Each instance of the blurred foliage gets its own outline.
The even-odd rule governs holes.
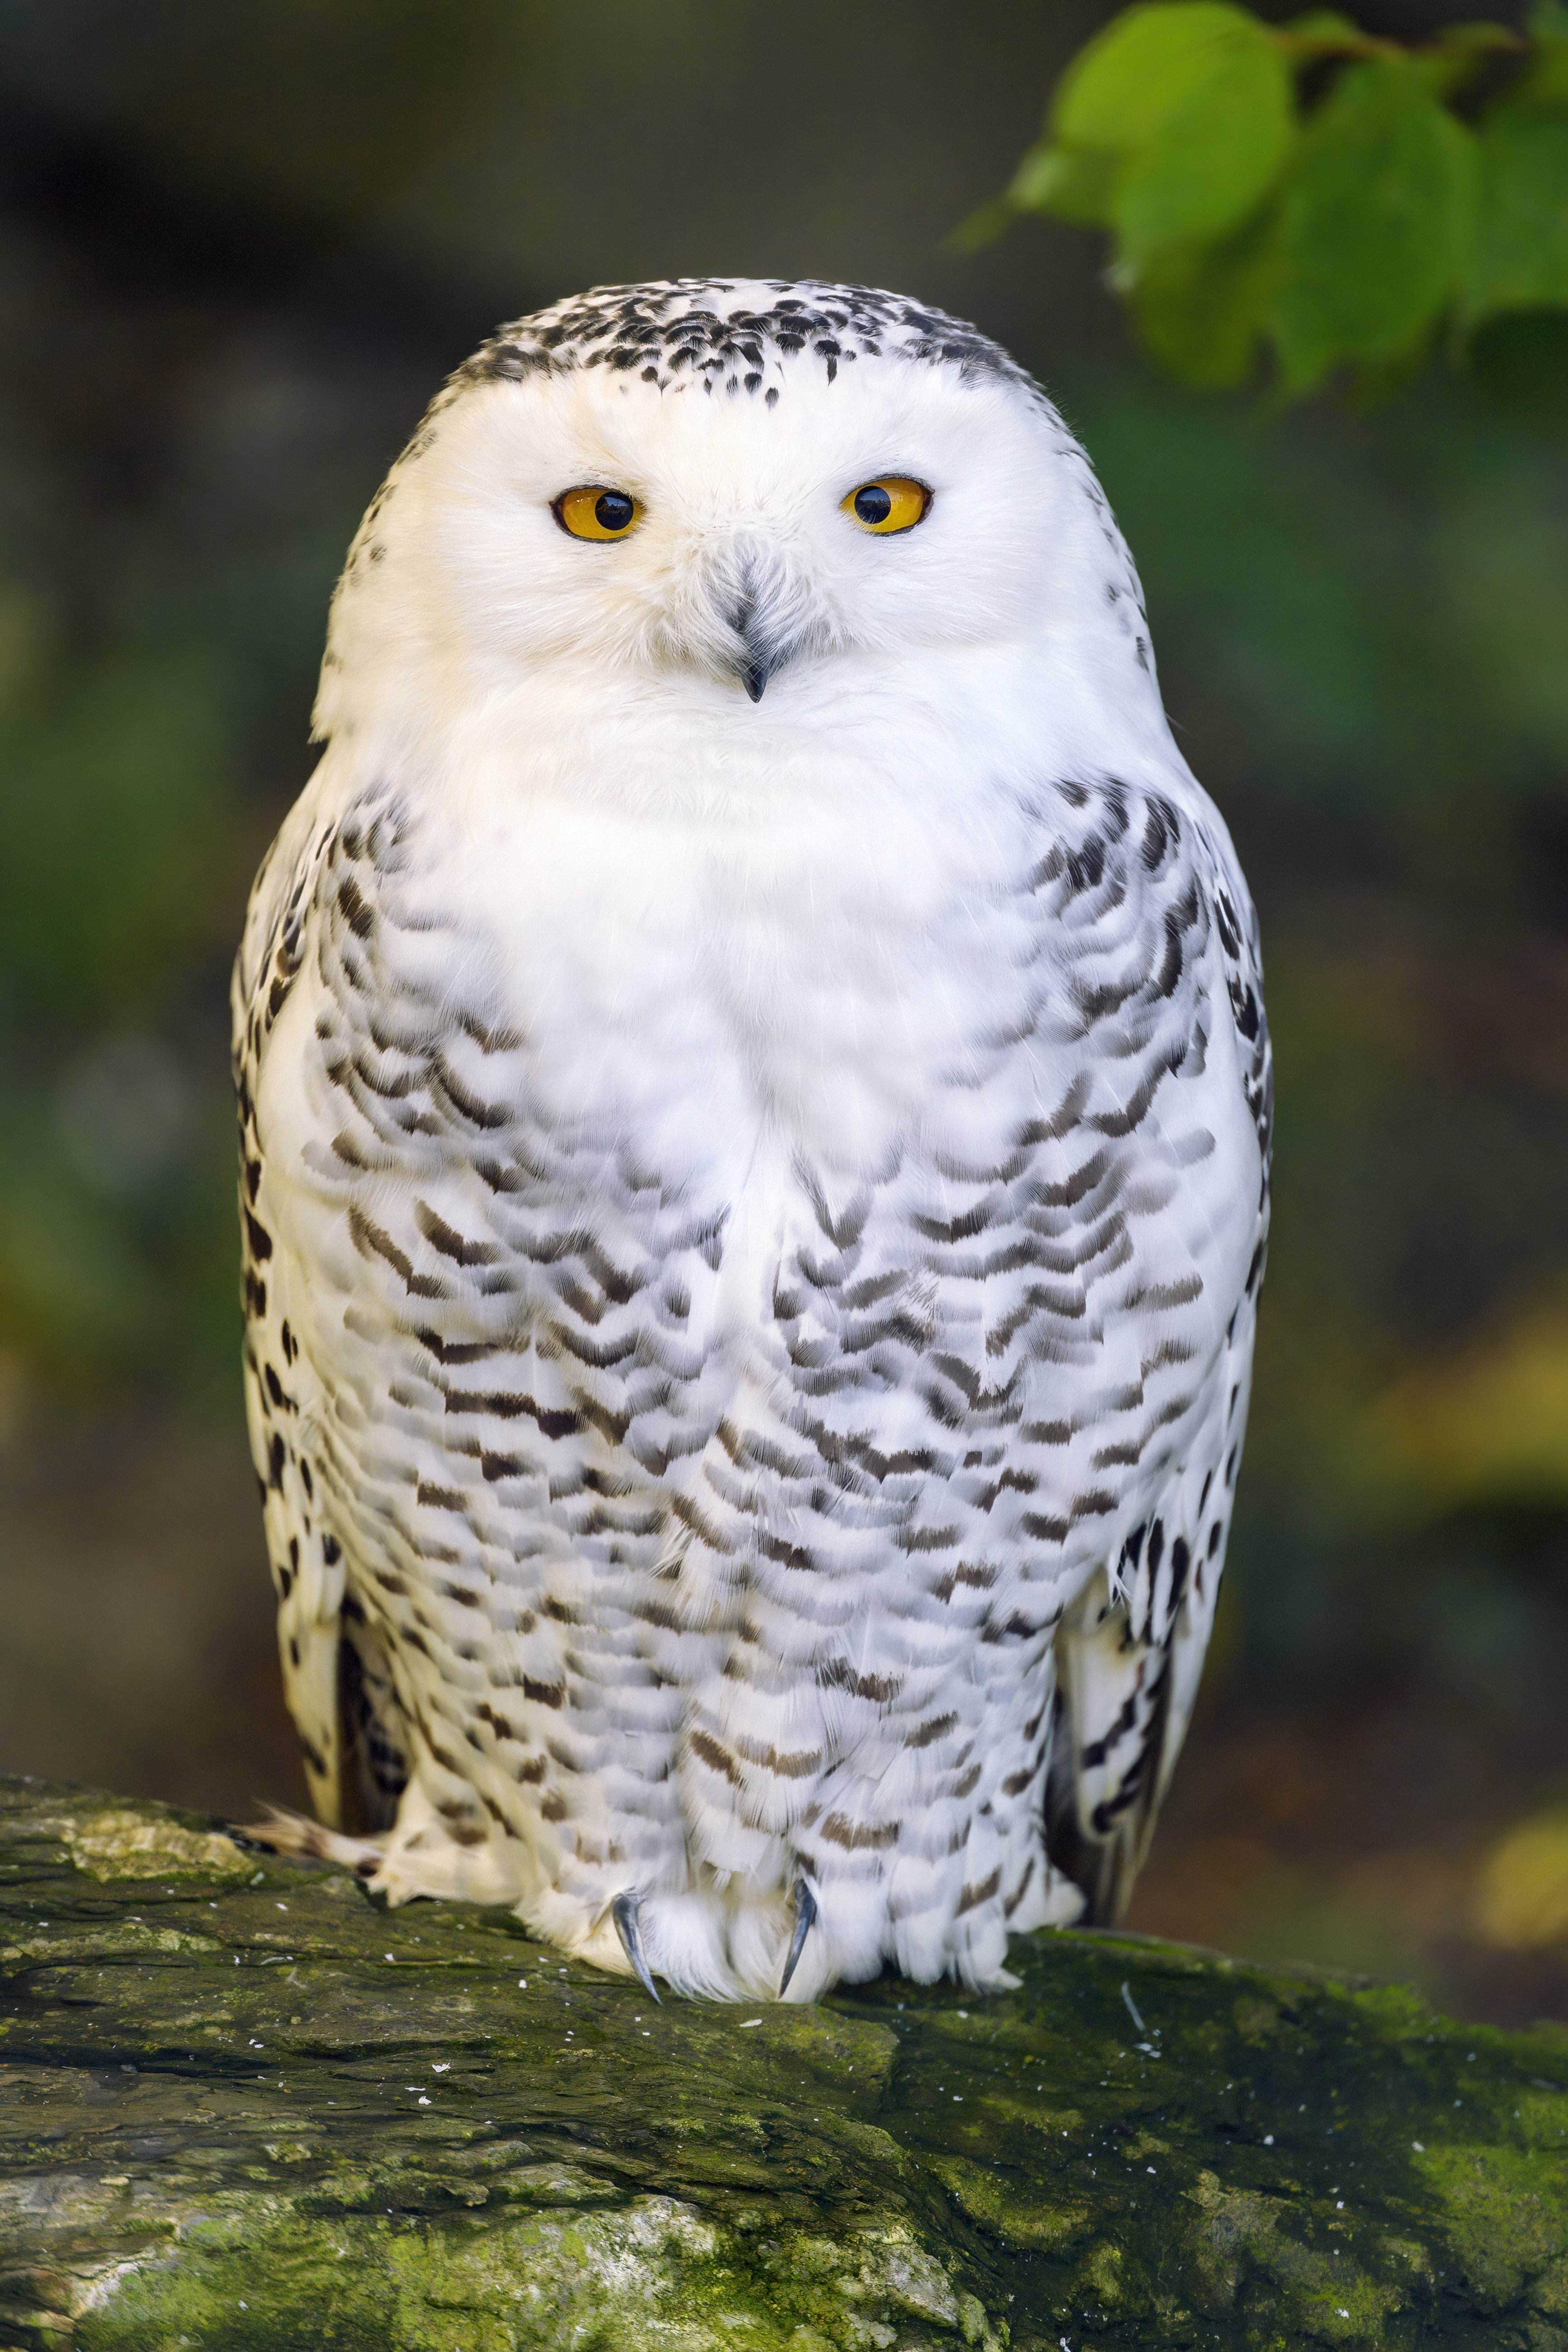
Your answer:
[[[1297,1680],[1411,1670],[1466,1690],[1546,1691],[1568,1622],[1568,456],[1558,318],[1537,309],[1468,320],[1468,369],[1430,373],[1371,412],[1199,399],[1127,362],[1079,239],[1039,218],[973,259],[935,250],[942,232],[1027,139],[1032,100],[1109,16],[1103,7],[812,0],[790,16],[696,0],[657,13],[621,4],[318,8],[308,0],[170,1],[137,19],[102,0],[26,0],[0,33],[0,121],[12,205],[0,231],[0,1351],[34,1388],[99,1399],[157,1393],[238,1412],[226,979],[251,870],[312,761],[304,737],[329,590],[359,514],[431,388],[496,320],[591,280],[729,267],[895,283],[982,320],[1040,374],[1087,442],[1139,557],[1176,737],[1229,817],[1263,917],[1279,1091],[1277,1214],[1224,1657]],[[1419,47],[1289,72],[1286,172],[1354,74],[1451,53],[1482,60],[1467,94],[1420,89],[1465,139],[1521,95],[1515,57],[1443,43],[1439,9],[1389,4],[1376,35]],[[1154,105],[1230,106],[1172,66],[1125,151],[1145,157],[1117,226],[1152,272],[1163,189]],[[1189,247],[1273,166],[1281,110],[1254,94],[1247,152],[1182,194]]]
[[[1521,1824],[1489,1854],[1477,1890],[1478,1924],[1488,1939],[1505,1947],[1544,1946],[1568,1939],[1568,1807],[1552,1807]]]
[[[1119,14],[1072,62],[1053,95],[1044,137],[1026,153],[1004,197],[973,215],[960,239],[977,247],[1025,212],[1111,231],[1110,285],[1131,303],[1145,349],[1173,376],[1209,389],[1247,383],[1267,346],[1282,395],[1301,394],[1347,367],[1370,389],[1414,371],[1444,329],[1454,348],[1485,321],[1506,312],[1568,307],[1568,7],[1542,0],[1524,37],[1501,24],[1458,23],[1414,47],[1369,34],[1337,11],[1315,10],[1276,27],[1226,0],[1154,0]]]
[[[232,1119],[226,1087],[226,975],[244,894],[272,822],[257,796],[280,767],[296,786],[309,771],[301,742],[321,607],[358,496],[301,470],[286,499],[257,498],[268,453],[249,385],[230,395],[229,429],[249,425],[243,468],[231,476],[212,431],[192,437],[163,499],[133,515],[84,512],[71,483],[14,432],[0,495],[0,773],[5,776],[5,855],[0,861],[0,1071],[8,1113],[0,1129],[0,1339],[40,1377],[81,1393],[132,1381],[228,1393],[233,1339]]]

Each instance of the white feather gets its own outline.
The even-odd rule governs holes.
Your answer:
[[[776,1987],[803,1882],[816,1909],[789,1997],[879,1969],[999,1981],[1008,1932],[1123,1899],[1187,1718],[1223,1559],[1266,1220],[1268,1078],[1253,918],[1225,828],[1168,735],[1131,564],[1084,457],[1052,408],[1001,355],[894,299],[742,284],[632,291],[524,322],[442,396],[362,531],[336,601],[317,718],[329,750],[258,881],[236,987],[254,1276],[251,1412],[285,1623],[342,1619],[361,1732],[395,1744],[408,1781],[384,1845],[389,1890],[483,1893],[602,1966],[628,1966],[610,1906],[634,1894],[647,1964],[687,1990],[752,1999]],[[348,1811],[331,1624],[289,1682],[322,1808]],[[897,472],[930,486],[928,519],[891,540],[860,531],[842,506],[859,482]],[[629,490],[644,511],[622,545],[573,541],[551,502],[582,482]],[[700,313],[761,359],[675,363],[669,336]],[[742,625],[780,656],[759,704],[739,684]],[[791,348],[785,299],[828,324]],[[593,361],[638,335],[645,372]]]

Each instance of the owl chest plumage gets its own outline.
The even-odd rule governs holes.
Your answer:
[[[694,1867],[782,1885],[803,1867],[887,1889],[904,1872],[906,1903],[1016,1925],[1047,1913],[1037,1831],[1047,1760],[1054,1629],[1097,1570],[1132,1591],[1148,1623],[1173,1620],[1203,1554],[1245,1375],[1263,1228],[1267,1079],[1237,887],[1198,818],[1164,790],[1095,777],[1039,784],[999,801],[981,886],[955,851],[889,842],[880,882],[861,832],[805,875],[705,838],[643,855],[637,827],[592,823],[542,844],[512,817],[449,819],[378,789],[303,819],[259,885],[240,977],[253,1424],[287,1606],[347,1616],[405,1730],[395,1770],[418,1776],[447,1833],[479,1849],[514,1898],[590,1904],[618,1883],[679,1888]],[[1193,1526],[1156,1547],[1144,1532],[1189,1472]]]

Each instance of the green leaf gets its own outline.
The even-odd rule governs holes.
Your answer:
[[[1550,109],[1568,108],[1568,6],[1537,12],[1530,28],[1538,46],[1525,70],[1508,95],[1507,103]]]
[[[1226,0],[1144,0],[1116,16],[1068,68],[1050,106],[1045,137],[1025,156],[1005,195],[974,215],[951,241],[971,251],[1026,211],[1113,232],[1110,284],[1131,303],[1144,346],[1166,371],[1193,384],[1237,384],[1254,369],[1260,332],[1273,341],[1284,392],[1300,394],[1347,365],[1363,394],[1397,382],[1425,362],[1434,328],[1446,313],[1468,328],[1500,311],[1568,308],[1568,0],[1535,0],[1526,36],[1486,18],[1441,26],[1412,48],[1365,32],[1345,13],[1321,7],[1277,27]],[[1453,112],[1456,94],[1505,51],[1518,58],[1478,135]],[[1300,125],[1294,72],[1315,58],[1330,59],[1328,95]]]
[[[1253,222],[1237,236],[1216,243],[1169,249],[1151,263],[1131,297],[1141,341],[1156,362],[1175,379],[1200,389],[1228,389],[1246,383],[1255,370],[1272,272],[1272,251],[1267,223]]]
[[[1133,7],[1114,20],[1068,70],[1051,111],[1049,140],[1026,156],[1009,193],[1020,209],[1045,211],[1082,225],[1112,225],[1117,232],[1117,260],[1125,282],[1131,282],[1153,256],[1167,247],[1225,233],[1252,211],[1279,172],[1294,131],[1292,83],[1285,58],[1264,26],[1243,10],[1211,0],[1178,0],[1178,5]]]
[[[988,201],[977,207],[942,239],[942,249],[959,254],[973,253],[997,240],[1016,220],[1018,207],[1005,194]]]
[[[1174,0],[1174,5],[1136,5],[1116,17],[1073,61],[1058,88],[1051,111],[1051,129],[1062,143],[1128,152],[1148,142],[1170,115],[1212,71],[1215,51],[1238,42],[1270,47],[1265,29],[1245,11],[1215,0]]]
[[[1103,152],[1041,144],[1026,154],[1008,192],[1008,199],[1018,210],[1042,212],[1080,226],[1109,226],[1120,159]]]
[[[1502,310],[1568,305],[1568,113],[1512,103],[1495,110],[1483,123],[1479,133],[1479,189],[1473,262],[1461,312],[1468,326]]]
[[[1284,164],[1294,133],[1292,81],[1282,55],[1266,37],[1216,38],[1206,50],[1207,70],[1170,110],[1149,142],[1131,156],[1116,190],[1112,215],[1119,236],[1119,261],[1132,274],[1165,247],[1222,234],[1253,212]]]
[[[1347,67],[1303,133],[1280,192],[1275,285],[1268,315],[1287,393],[1304,392],[1344,361],[1381,365],[1400,359],[1428,331],[1454,291],[1467,261],[1474,204],[1475,139],[1444,110],[1404,60],[1379,59]]]
[[[1342,12],[1319,8],[1287,20],[1282,29],[1300,40],[1342,43],[1352,47],[1365,40],[1361,27]]]

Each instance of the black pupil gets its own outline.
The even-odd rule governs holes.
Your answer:
[[[854,511],[861,521],[869,526],[880,525],[887,520],[892,510],[892,500],[889,492],[879,485],[872,484],[862,488],[854,495]]]
[[[606,531],[618,532],[627,528],[633,520],[634,501],[626,494],[605,490],[595,502],[595,514],[599,526]]]

